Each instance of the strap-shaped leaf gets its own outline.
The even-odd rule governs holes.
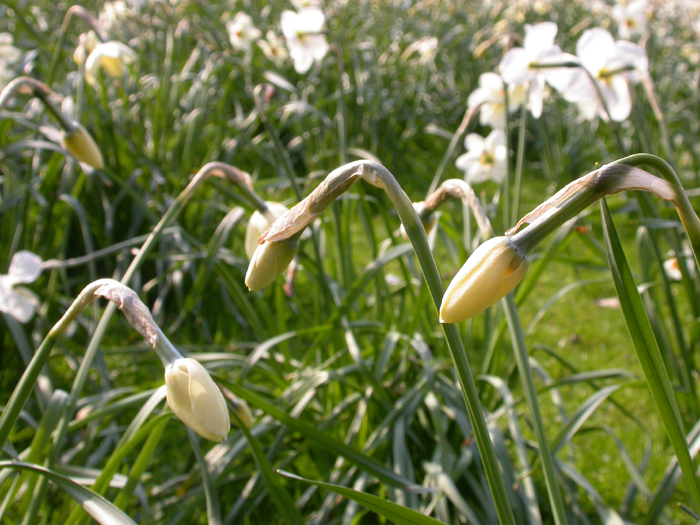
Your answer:
[[[14,462],[4,461],[0,463],[0,469],[4,468],[8,468],[33,471],[47,478],[53,483],[70,495],[78,504],[100,524],[109,525],[135,525],[135,522],[119,509],[100,495],[76,483],[69,478],[58,474],[50,470],[40,466],[21,462]]]
[[[688,448],[678,406],[668,374],[650,323],[617,235],[608,207],[604,199],[600,201],[605,230],[605,238],[611,272],[621,307],[632,341],[654,401],[659,412],[684,476],[691,501],[696,510],[700,510],[700,486],[694,474],[695,470]]]
[[[397,525],[442,525],[442,522],[435,519],[376,496],[361,492],[345,487],[306,479],[284,471],[278,471],[278,473],[289,478],[313,484],[321,488],[325,488],[349,499],[359,503],[368,509],[390,520]]]

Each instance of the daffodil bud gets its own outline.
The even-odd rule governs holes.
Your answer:
[[[440,313],[440,323],[453,323],[469,319],[482,312],[512,291],[525,275],[529,264],[527,257],[509,237],[500,236],[489,239],[480,245],[471,255],[449,285],[443,297]]]
[[[264,213],[257,210],[252,214],[247,226],[245,240],[245,249],[248,259],[252,259],[254,253],[258,246],[258,239],[269,227],[275,220],[285,214],[288,210],[284,205],[274,202],[266,202],[267,207],[267,211]]]
[[[278,242],[268,241],[263,244],[258,246],[251,259],[245,278],[245,283],[250,291],[256,291],[264,288],[273,282],[275,278],[281,275],[291,262],[297,253],[299,241],[299,234]]]
[[[227,406],[222,394],[204,367],[196,360],[189,358],[181,358],[168,365],[165,371],[165,381],[168,404],[177,417],[198,434],[206,439],[216,442],[222,442],[227,436],[230,429],[230,421]]]
[[[425,202],[413,203],[413,207],[422,223],[427,237],[430,237],[431,234],[438,222],[438,214],[433,210],[427,208]],[[403,238],[408,242],[409,238],[402,223],[400,227],[400,232]]]
[[[74,158],[91,166],[96,169],[101,169],[104,165],[102,155],[97,145],[91,136],[84,127],[79,124],[74,122],[72,131],[68,132],[61,130],[61,139],[62,145]]]

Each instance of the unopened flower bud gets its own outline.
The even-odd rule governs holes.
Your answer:
[[[87,164],[96,169],[101,169],[104,165],[102,155],[95,141],[83,126],[74,122],[72,131],[68,132],[61,130],[61,138],[62,146],[76,159]]]
[[[426,236],[429,237],[434,229],[438,222],[438,214],[433,210],[426,208],[425,202],[414,202],[413,207],[421,222],[424,228]],[[403,238],[408,242],[409,238],[402,223],[400,227],[400,232]]]
[[[245,240],[245,249],[248,259],[252,259],[254,253],[258,246],[258,239],[269,227],[275,220],[285,214],[288,210],[284,205],[274,202],[265,202],[268,208],[265,214],[257,210],[252,214],[247,226]]]
[[[245,283],[250,291],[256,291],[264,288],[273,282],[275,278],[281,275],[292,261],[296,254],[298,249],[298,235],[278,242],[270,241],[258,246],[251,259],[245,278]]]
[[[482,312],[512,291],[525,275],[529,264],[527,257],[509,237],[500,236],[485,241],[471,255],[449,285],[443,297],[440,313],[440,323],[453,323],[469,319]]]
[[[196,360],[189,358],[181,358],[168,365],[165,371],[165,381],[168,403],[175,415],[200,436],[215,442],[222,442],[227,436],[230,429],[230,421],[227,406],[222,394],[204,367]]]

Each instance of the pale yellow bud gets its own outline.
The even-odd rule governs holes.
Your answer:
[[[73,58],[76,64],[80,66],[85,58],[86,54],[89,55],[100,43],[95,32],[91,30],[87,33],[81,34],[79,38],[79,43],[74,52]]]
[[[412,203],[413,207],[420,219],[423,225],[425,231],[426,237],[430,237],[431,234],[438,222],[438,214],[431,210],[426,209],[425,202],[419,202],[415,203]],[[409,239],[404,226],[402,222],[400,228],[400,232],[405,241],[409,242]]]
[[[275,220],[285,214],[288,210],[284,205],[274,202],[266,202],[268,209],[265,214],[256,210],[252,215],[247,226],[245,240],[245,250],[248,258],[252,259],[254,253],[258,246],[258,239],[269,227]]]
[[[482,312],[512,291],[525,275],[529,264],[527,257],[518,248],[509,237],[502,236],[489,239],[480,245],[471,255],[449,285],[443,297],[440,313],[440,323],[453,323],[469,319]]]
[[[196,360],[189,358],[181,358],[168,365],[165,371],[165,381],[168,404],[177,417],[199,435],[214,442],[220,442],[227,438],[230,428],[230,421],[227,406],[222,394],[204,367]]]
[[[250,291],[256,291],[264,288],[273,282],[275,278],[281,275],[292,261],[298,250],[298,238],[291,238],[279,242],[269,241],[257,247],[250,262],[245,279],[245,283]]]
[[[91,136],[84,127],[77,123],[73,123],[74,128],[71,132],[61,131],[61,139],[62,145],[74,158],[91,166],[97,169],[101,169],[104,165],[102,155],[97,145]]]

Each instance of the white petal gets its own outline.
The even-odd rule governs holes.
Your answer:
[[[464,144],[468,152],[476,154],[481,155],[485,146],[485,141],[483,137],[475,133],[471,133],[466,136]]]
[[[522,48],[514,48],[509,50],[503,58],[499,66],[499,70],[502,78],[505,83],[513,85],[523,84],[531,80],[536,73],[529,68],[530,56],[526,50]]]
[[[576,53],[585,67],[595,76],[605,67],[609,60],[615,54],[615,43],[611,34],[607,31],[601,28],[595,28],[590,30],[585,31],[577,43]]]
[[[8,289],[5,285],[0,284],[0,311],[9,314],[22,323],[28,322],[33,316],[39,301],[34,294],[23,288]]]
[[[536,119],[540,117],[543,109],[544,87],[545,81],[543,75],[537,75],[534,80],[530,83],[529,98],[529,105],[532,116]]]
[[[22,250],[15,253],[10,264],[8,275],[15,283],[30,283],[36,280],[42,272],[42,259],[37,255],[29,251]]]
[[[308,7],[302,9],[298,12],[297,25],[298,23],[297,30],[306,33],[317,33],[321,31],[325,22],[325,17],[322,11],[316,7]]]
[[[601,89],[601,91],[606,102],[607,108],[611,119],[619,122],[627,119],[631,111],[632,106],[627,80],[620,76],[615,76],[609,80],[609,85]]]
[[[525,28],[524,48],[528,50],[528,52],[535,54],[554,45],[554,39],[558,31],[556,23],[550,22],[544,22],[533,26],[526,23]]]
[[[506,139],[505,132],[501,129],[495,129],[488,135],[484,142],[485,148],[488,152],[492,154],[496,151],[497,147],[506,145]]]

